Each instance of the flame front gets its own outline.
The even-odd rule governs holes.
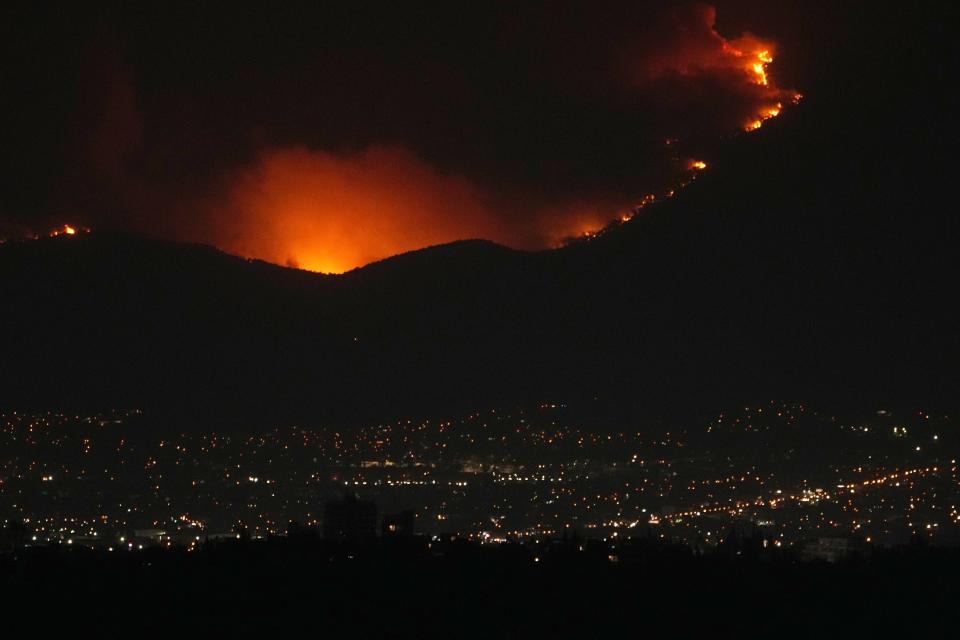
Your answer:
[[[78,235],[78,228],[68,224],[64,224],[47,233],[47,237],[70,236]],[[90,233],[90,228],[82,228],[79,230],[85,233]],[[39,236],[34,236],[34,238],[39,238]]]
[[[749,78],[750,82],[766,89],[771,101],[760,106],[757,111],[743,126],[744,130],[749,132],[760,128],[765,121],[777,117],[783,109],[783,99],[789,99],[792,104],[797,104],[803,98],[799,92],[781,89],[772,84],[768,72],[768,66],[775,61],[770,47],[751,36],[745,36],[736,42],[723,41],[723,51],[728,55],[743,61],[742,68]]]

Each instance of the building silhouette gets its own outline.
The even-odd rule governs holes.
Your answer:
[[[377,507],[373,502],[363,501],[351,494],[342,499],[325,503],[324,510],[323,535],[325,539],[329,540],[357,542],[371,540],[376,537],[377,525]]]

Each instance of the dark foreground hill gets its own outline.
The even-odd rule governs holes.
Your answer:
[[[753,134],[724,141],[711,156],[711,169],[674,199],[591,242],[544,253],[520,253],[475,240],[402,255],[338,277],[321,276],[235,258],[208,248],[103,233],[0,246],[0,404],[7,406],[140,406],[171,410],[186,416],[223,416],[250,421],[296,418],[358,420],[444,412],[550,398],[614,398],[628,413],[659,413],[774,397],[849,404],[877,402],[950,403],[957,397],[960,336],[952,309],[958,272],[949,141],[956,138],[944,82],[915,74],[918,68],[938,69],[933,51],[895,49],[883,61],[851,55],[831,82],[806,88],[806,101]]]
[[[102,551],[31,548],[0,556],[0,592],[11,606],[56,607],[56,614],[43,622],[44,628],[83,628],[124,633],[148,620],[154,629],[294,633],[306,628],[336,637],[393,638],[555,638],[655,634],[671,637],[748,637],[764,634],[792,637],[950,637],[957,623],[955,573],[960,561],[955,551],[921,547],[885,551],[836,563],[799,563],[789,555],[762,557],[716,553],[698,555],[681,546],[642,540],[622,544],[612,553],[597,543],[537,545],[479,545],[464,542],[388,541],[372,549],[281,539],[253,543],[225,542],[189,554],[184,550]]]

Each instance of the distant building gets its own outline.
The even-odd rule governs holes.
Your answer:
[[[167,534],[166,530],[156,529],[137,529],[133,531],[133,537],[138,540],[148,541],[160,543]]]
[[[384,516],[382,526],[382,535],[389,537],[408,537],[413,536],[415,524],[415,514],[412,510],[407,510],[402,512]]]
[[[806,541],[801,548],[802,557],[807,560],[819,560],[833,563],[843,559],[859,550],[859,547],[854,540],[848,538],[838,537],[821,537],[813,540]]]
[[[324,538],[329,540],[352,541],[362,541],[375,539],[377,529],[377,507],[373,502],[363,501],[351,495],[342,500],[327,502],[324,508],[324,517],[323,528]]]

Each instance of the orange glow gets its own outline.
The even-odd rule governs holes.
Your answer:
[[[398,147],[374,146],[355,154],[339,155],[297,147],[274,150],[263,155],[255,166],[236,178],[224,200],[213,207],[217,221],[214,243],[233,253],[325,273],[340,273],[391,255],[460,239],[485,238],[501,241],[508,240],[477,189],[462,177],[441,173],[406,150]]]
[[[750,82],[766,87],[771,86],[767,71],[767,66],[774,61],[769,45],[763,43],[752,36],[747,35],[735,41],[724,40],[721,50],[725,56],[736,61],[734,65],[746,72]]]
[[[215,222],[204,240],[234,254],[323,273],[341,273],[400,253],[459,240],[481,238],[519,249],[540,249],[561,246],[573,239],[594,238],[614,222],[628,220],[634,212],[624,213],[623,202],[589,201],[546,203],[533,199],[522,204],[509,197],[494,198],[489,192],[458,175],[441,172],[404,148],[393,146],[374,146],[352,154],[339,155],[297,147],[278,149],[263,154],[255,164],[231,179],[225,193],[204,206]],[[649,194],[639,206],[654,200]]]
[[[757,77],[756,82],[764,86],[769,86],[769,82],[767,77],[766,72],[765,64],[761,62],[757,62],[752,65],[753,72]]]
[[[56,237],[64,235],[72,236],[78,234],[78,229],[76,227],[65,224],[54,229],[47,234],[48,237]],[[85,234],[90,232],[90,228],[83,228],[82,230]],[[35,234],[34,239],[40,238]]]
[[[759,86],[772,89],[774,96],[789,96],[792,103],[797,104],[802,96],[798,93],[779,89],[772,85],[768,73],[767,66],[775,60],[769,48],[758,48],[755,39],[746,36],[739,41],[754,49],[748,53],[742,50],[732,43],[725,43],[725,51],[736,58],[741,58],[747,60],[749,65],[746,69],[753,83]],[[784,107],[782,101],[778,100],[774,103],[758,107],[757,113],[744,126],[744,131],[753,131],[760,128],[765,121],[778,116]]]
[[[400,147],[373,147],[352,156],[338,156],[297,147],[270,152],[233,184],[226,200],[215,206],[216,236],[208,240],[228,252],[322,273],[341,273],[399,253],[462,239],[482,238],[524,250],[563,246],[575,240],[592,240],[602,235],[613,225],[627,223],[645,208],[659,201],[657,194],[646,194],[627,211],[610,202],[535,207],[518,216],[491,207],[487,195],[462,177],[443,174]],[[704,160],[690,160],[686,167],[694,174],[661,193],[662,198],[669,199],[709,166]]]
[[[778,101],[775,105],[766,107],[760,110],[759,115],[744,125],[744,130],[749,132],[760,128],[765,121],[777,117],[782,112],[783,104]],[[796,93],[791,96],[791,100],[793,104],[797,104],[802,98],[801,94]]]
[[[633,211],[625,211],[615,205],[607,203],[590,203],[580,202],[560,207],[544,208],[536,212],[535,217],[538,227],[532,244],[526,245],[527,248],[561,247],[573,241],[596,238],[612,225],[629,221],[634,215]]]

